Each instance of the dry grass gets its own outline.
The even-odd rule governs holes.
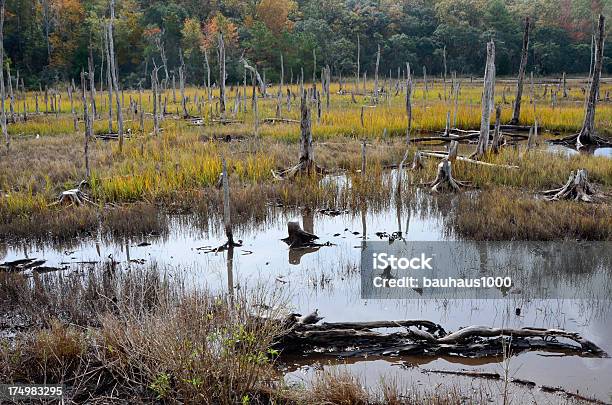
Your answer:
[[[476,196],[463,196],[459,199],[455,210],[451,215],[450,226],[458,235],[477,240],[545,240],[568,239],[595,240],[612,240],[612,207],[608,204],[586,204],[568,201],[549,202],[519,191],[496,189]]]
[[[123,399],[132,398],[147,401],[158,399],[185,402],[231,404],[242,401],[245,396],[257,396],[274,374],[272,359],[276,354],[269,349],[273,339],[280,331],[278,322],[263,320],[261,311],[254,304],[273,297],[252,291],[230,296],[213,296],[204,291],[192,289],[187,292],[180,281],[170,279],[155,268],[126,272],[110,268],[89,271],[86,276],[57,274],[42,276],[28,282],[20,275],[2,275],[0,291],[7,292],[15,301],[1,301],[0,306],[7,311],[17,311],[22,318],[28,319],[32,328],[17,335],[13,343],[3,342],[0,346],[0,379],[5,382],[62,383],[70,387],[71,400],[86,403],[90,398],[118,393]]]

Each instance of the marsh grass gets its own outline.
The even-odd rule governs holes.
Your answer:
[[[458,199],[455,209],[450,217],[449,225],[458,235],[477,240],[552,240],[561,239],[606,240],[612,239],[612,207],[608,204],[582,204],[578,202],[568,201],[549,202],[527,193],[516,190],[506,190],[500,188],[481,193],[477,197],[465,195]]]
[[[233,125],[211,125],[217,99],[202,106],[201,115],[207,125],[194,127],[187,121],[168,115],[162,122],[162,135],[151,136],[151,115],[146,114],[144,132],[139,129],[138,117],[127,111],[130,98],[139,99],[136,91],[125,91],[123,95],[127,128],[131,131],[121,153],[115,141],[92,141],[90,145],[90,194],[98,205],[144,203],[133,212],[135,218],[145,220],[144,230],[157,227],[142,214],[144,205],[161,207],[170,212],[215,212],[220,193],[214,188],[218,181],[222,154],[227,157],[236,215],[246,218],[262,217],[249,205],[261,208],[267,201],[287,205],[300,204],[355,207],[373,195],[380,195],[380,174],[385,166],[398,163],[404,152],[405,111],[403,94],[384,96],[377,108],[365,108],[363,126],[361,122],[361,106],[371,103],[369,97],[357,96],[357,103],[352,103],[350,95],[338,95],[339,86],[333,84],[330,110],[323,106],[320,122],[313,112],[315,161],[330,171],[347,171],[352,189],[348,191],[302,178],[287,186],[273,181],[272,170],[285,168],[297,162],[299,124],[261,124],[259,138],[255,139],[250,101],[246,113],[238,112],[235,117],[244,123]],[[10,154],[0,160],[0,239],[19,238],[30,235],[73,236],[93,231],[103,221],[109,231],[125,232],[132,228],[139,233],[138,221],[127,218],[131,209],[125,208],[116,215],[94,207],[65,208],[47,206],[57,199],[60,192],[76,186],[84,177],[83,140],[83,123],[79,122],[80,130],[75,132],[69,104],[65,96],[60,114],[30,115],[28,121],[9,124],[9,129],[14,139]],[[592,180],[608,190],[612,184],[612,160],[582,155],[566,158],[535,150],[528,153],[505,148],[501,154],[485,157],[488,162],[521,166],[518,170],[488,168],[457,162],[453,169],[457,178],[470,181],[483,190],[501,186],[533,191],[555,187],[565,182],[571,170],[586,168]],[[536,85],[537,118],[542,128],[575,132],[582,122],[584,81],[571,80],[569,98],[560,100],[555,107],[543,95],[543,84]],[[453,102],[444,100],[442,83],[430,83],[426,98],[422,82],[417,81],[414,93],[414,132],[442,130],[445,126],[446,112],[454,110]],[[465,129],[479,126],[481,82],[463,79],[456,125]],[[501,80],[497,87],[498,102],[502,102],[502,93],[507,94],[501,120],[510,119],[513,83]],[[597,111],[597,127],[604,132],[611,128],[612,103],[601,101]],[[105,94],[98,94],[99,119],[95,123],[96,134],[108,132]],[[433,179],[437,159],[427,161],[425,170],[410,175],[414,184]],[[367,177],[353,175],[361,166],[360,142],[367,138]],[[192,115],[200,115],[194,103],[195,96],[204,101],[205,89],[189,88],[187,94]],[[274,116],[276,100],[259,99],[260,118]],[[530,125],[534,119],[529,97],[525,97],[522,113],[524,123]],[[283,104],[283,117],[298,119],[298,100],[293,100],[290,113]],[[170,89],[166,94],[169,113],[173,114],[180,104],[172,102]],[[144,111],[149,112],[152,106],[149,93],[143,95]],[[228,143],[209,140],[227,135],[239,140]],[[27,93],[28,112],[33,112],[33,93]],[[469,154],[473,146],[462,146],[460,153]],[[83,106],[76,100],[75,106],[78,117]],[[606,82],[602,94],[612,87]],[[257,198],[257,186],[262,198]],[[292,86],[295,95],[299,88]]]

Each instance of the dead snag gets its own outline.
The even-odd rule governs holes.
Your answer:
[[[525,24],[521,57],[519,72],[517,80],[517,84],[516,97],[514,101],[513,115],[510,124],[513,125],[518,125],[520,117],[521,101],[523,88],[523,84],[525,73],[528,57],[529,36],[530,26],[530,18],[525,16]]]
[[[7,122],[5,106],[4,99],[5,101],[4,69],[4,54],[3,37],[4,39],[3,31],[5,15],[5,0],[0,0],[0,102],[0,111],[1,115],[0,119],[0,123],[3,135],[5,139],[5,145],[8,154],[10,147],[10,140],[7,128]]]
[[[226,160],[225,157],[222,157],[222,169],[221,180],[223,188],[223,218],[225,231],[227,239],[226,243],[222,245],[215,250],[219,251],[226,250],[231,248],[236,247],[242,246],[242,241],[235,242],[233,238],[233,234],[231,218],[230,197],[229,183]]]
[[[555,189],[543,191],[542,194],[546,196],[549,201],[564,200],[571,200],[589,202],[595,202],[604,198],[605,196],[599,192],[595,186],[588,181],[588,172],[584,169],[579,169],[575,172],[571,172],[566,184],[562,187]]]
[[[317,246],[319,245],[313,241],[319,239],[319,237],[311,233],[304,231],[300,226],[298,222],[293,221],[288,223],[288,237],[281,239],[291,248],[308,247]]]
[[[570,145],[574,146],[578,149],[591,145],[600,146],[612,146],[612,142],[609,141],[596,135],[595,126],[595,112],[598,99],[601,73],[602,71],[604,42],[605,36],[605,17],[601,14],[599,17],[595,43],[595,58],[588,97],[586,101],[585,113],[583,125],[581,130],[578,134],[552,141],[552,143]]]
[[[406,143],[408,144],[410,143],[410,139],[412,123],[412,106],[411,102],[412,92],[412,77],[409,63],[407,61],[406,65],[407,69],[406,86],[406,97],[405,102],[406,106],[407,118]]]
[[[457,180],[453,178],[452,173],[452,168],[451,161],[447,158],[441,161],[438,165],[437,173],[436,177],[433,182],[429,183],[432,192],[439,192],[447,190],[453,192],[460,191],[461,187],[464,187],[468,185],[468,183]]]
[[[124,136],[123,131],[123,122],[122,101],[119,92],[119,70],[116,64],[116,59],[113,34],[113,29],[115,14],[115,0],[111,0],[110,5],[110,19],[108,25],[108,45],[109,49],[112,83],[115,94],[118,126],[119,150],[121,153],[123,146],[123,140]]]
[[[482,105],[482,111],[480,133],[478,144],[476,152],[471,156],[474,158],[479,158],[485,155],[487,149],[490,127],[490,116],[492,103],[494,99],[495,71],[495,46],[493,41],[490,41],[487,45],[487,56],[484,79],[484,84],[481,103]]]
[[[224,45],[223,34],[219,34],[218,48],[219,70],[220,78],[219,76],[220,99],[220,111],[222,116],[224,116],[226,108],[225,83],[226,77],[225,54],[225,47]]]
[[[297,165],[279,172],[272,171],[273,176],[278,179],[283,179],[292,177],[298,174],[304,173],[308,175],[313,174],[321,174],[325,171],[314,163],[314,155],[312,134],[311,127],[311,113],[308,104],[307,95],[307,91],[302,91],[301,98],[301,116],[300,125],[301,129],[299,161]]]

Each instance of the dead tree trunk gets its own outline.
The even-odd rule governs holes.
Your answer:
[[[219,35],[218,51],[219,61],[219,71],[220,75],[219,79],[220,95],[220,111],[222,116],[224,116],[226,111],[225,88],[226,73],[225,58],[225,50],[223,36],[221,32]]]
[[[491,145],[491,149],[492,153],[496,154],[499,153],[499,149],[501,141],[500,123],[501,117],[501,105],[498,105],[496,109],[496,117],[493,137]]]
[[[112,106],[113,100],[113,87],[112,80],[110,54],[108,37],[108,33],[106,29],[104,29],[104,42],[107,64],[107,70],[106,74],[108,90],[108,128],[109,134],[113,134],[113,110]]]
[[[378,48],[377,52],[375,69],[374,90],[374,104],[378,104],[379,95],[378,78],[379,67],[380,59],[380,44],[378,44]]]
[[[358,34],[357,36],[357,52],[356,73],[355,93],[359,93],[360,75],[360,38]]]
[[[281,71],[278,90],[277,95],[276,118],[280,119],[282,116],[282,103],[284,72],[284,65],[282,52],[280,56],[281,67]]]
[[[94,120],[97,114],[97,108],[95,100],[96,95],[95,84],[95,71],[93,57],[93,52],[92,47],[90,44],[88,55],[88,74],[90,90],[90,98],[91,100],[92,116]]]
[[[158,67],[154,66],[152,70],[151,77],[151,82],[153,101],[153,123],[154,125],[153,132],[154,136],[159,134],[159,119],[158,96]]]
[[[529,36],[530,26],[530,18],[525,16],[525,24],[521,57],[519,72],[517,80],[517,86],[516,97],[514,101],[513,115],[510,124],[513,125],[518,125],[520,120],[521,99],[522,97],[523,85],[526,68],[528,57]]]
[[[595,112],[598,99],[601,74],[602,70],[605,33],[605,16],[599,15],[598,24],[595,42],[594,62],[589,91],[586,101],[584,121],[580,132],[576,135],[553,141],[553,143],[561,143],[575,146],[578,150],[588,145],[607,146],[612,145],[611,142],[596,135],[595,124]]]
[[[482,98],[482,111],[480,131],[480,135],[476,151],[474,155],[476,157],[481,157],[486,153],[488,144],[490,125],[491,104],[494,97],[495,73],[495,46],[493,41],[490,41],[487,45],[487,58],[485,70]]]
[[[84,152],[85,166],[85,180],[88,180],[90,177],[89,154],[89,140],[92,135],[92,120],[90,116],[88,105],[86,97],[86,83],[85,74],[82,70],[81,75],[81,91],[83,107],[83,115],[85,126]],[[93,104],[93,98],[92,100],[92,106]]]
[[[183,118],[188,118],[189,114],[187,110],[187,100],[185,94],[185,67],[183,57],[181,51],[180,56],[181,65],[179,67],[179,82],[180,90],[181,102],[183,113]]]
[[[5,143],[7,154],[8,154],[10,147],[10,139],[8,134],[6,114],[5,105],[5,97],[4,74],[4,36],[3,32],[5,15],[5,0],[0,0],[0,111],[1,115],[0,119],[0,123],[3,135],[5,139]]]
[[[583,125],[576,141],[576,146],[579,148],[584,145],[588,145],[596,143],[597,139],[595,129],[595,113],[599,90],[600,81],[602,69],[605,34],[605,17],[601,14],[599,17],[595,45],[593,70]]]
[[[225,156],[222,159],[222,166],[223,198],[223,216],[225,232],[227,239],[226,246],[234,246],[233,234],[231,221],[230,198],[229,186],[229,182],[226,163]]]
[[[207,50],[205,48],[204,52],[205,62],[207,73],[206,87],[207,93],[208,102],[210,103],[212,98],[211,81],[211,74],[210,67]]]
[[[112,80],[115,94],[118,126],[119,150],[121,153],[123,146],[123,120],[122,103],[119,91],[118,68],[116,64],[113,34],[113,28],[115,13],[114,8],[115,4],[115,0],[111,0],[110,7],[110,20],[108,26],[108,37],[111,67]]]
[[[301,96],[301,122],[300,126],[301,130],[299,163],[302,167],[302,169],[309,173],[313,165],[314,159],[313,143],[311,127],[311,113],[306,96],[306,92],[303,92]]]
[[[317,167],[314,161],[314,156],[313,141],[311,127],[311,114],[308,102],[307,91],[302,90],[301,99],[301,119],[300,124],[301,128],[300,145],[299,160],[298,164],[290,168],[277,173],[273,171],[274,178],[282,179],[294,176],[299,173],[305,173],[308,175],[316,173],[323,173],[323,169]]]
[[[412,77],[409,63],[407,61],[406,65],[407,69],[406,86],[406,101],[407,123],[406,138],[406,142],[408,145],[410,141],[412,122],[412,106],[411,102],[412,92]]]

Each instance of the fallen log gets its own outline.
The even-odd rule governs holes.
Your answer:
[[[278,122],[279,123],[293,123],[298,124],[301,122],[298,120],[283,118],[265,118],[262,121],[263,123],[267,123],[274,124]]]
[[[306,324],[297,321],[294,313],[284,321],[287,329],[282,335],[278,336],[274,347],[286,353],[299,352],[303,354],[316,353],[344,357],[374,355],[391,355],[406,354],[436,356],[442,355],[476,357],[500,356],[509,350],[513,353],[532,350],[566,353],[584,356],[605,358],[609,355],[596,344],[586,339],[577,333],[564,330],[527,327],[523,328],[494,328],[483,326],[471,326],[460,329],[452,333],[447,333],[441,325],[425,320],[346,322]],[[392,331],[377,331],[381,328],[392,328]]]
[[[497,167],[509,169],[517,169],[520,167],[513,165],[508,165],[496,164],[485,162],[475,160],[467,157],[461,156],[457,156],[456,159],[462,161],[470,163],[482,165],[492,167]],[[445,152],[437,152],[421,151],[421,155],[426,157],[430,157],[446,159],[449,155]]]

